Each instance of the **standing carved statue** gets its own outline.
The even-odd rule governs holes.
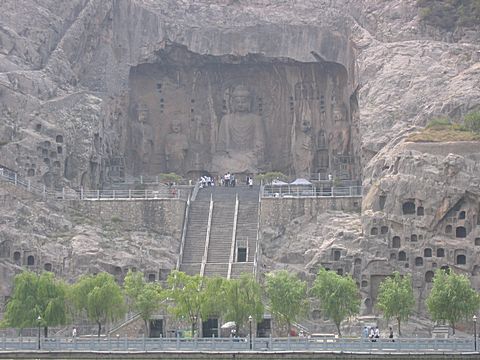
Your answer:
[[[182,126],[180,121],[175,120],[171,122],[170,133],[166,135],[165,142],[165,155],[166,165],[167,171],[174,172],[178,174],[182,173],[184,169],[185,160],[189,146],[188,139],[186,135],[182,133]]]
[[[313,152],[312,127],[311,121],[307,119],[304,119],[301,124],[301,131],[297,131],[295,135],[294,158],[294,165],[296,176],[299,177],[309,178],[312,172]]]
[[[253,173],[257,172],[264,160],[265,138],[263,123],[261,117],[251,112],[251,94],[245,86],[240,85],[234,88],[232,95],[232,104],[233,112],[226,115],[221,119],[216,146],[216,154],[213,161],[214,171],[221,173],[228,171],[239,173],[246,172]]]
[[[138,121],[140,129],[141,137],[141,148],[139,153],[141,157],[143,167],[141,171],[148,172],[153,159],[154,153],[154,135],[153,128],[149,120],[149,108],[145,105],[140,105],[138,109]]]

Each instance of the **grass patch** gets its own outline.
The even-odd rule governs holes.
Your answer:
[[[414,142],[444,142],[467,141],[480,141],[480,135],[471,132],[465,129],[458,125],[444,125],[440,126],[426,128],[419,132],[411,134],[407,139],[407,141]]]

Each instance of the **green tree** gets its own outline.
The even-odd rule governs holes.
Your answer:
[[[318,273],[311,291],[314,296],[320,300],[321,306],[324,312],[336,325],[340,337],[341,335],[340,325],[343,320],[358,313],[360,308],[360,299],[358,289],[353,279],[349,276],[341,276],[332,271],[328,271],[322,268]]]
[[[178,184],[182,179],[183,178],[179,175],[175,173],[161,173],[160,176],[160,180],[165,183],[174,183]]]
[[[227,301],[225,291],[228,280],[224,278],[218,277],[204,277],[203,281],[201,298],[200,315],[202,319],[208,319],[209,317],[220,316],[225,313],[226,303]]]
[[[415,302],[413,292],[411,275],[401,276],[398,272],[394,272],[392,277],[387,278],[379,285],[379,292],[377,300],[377,306],[383,313],[387,321],[392,317],[396,319],[398,326],[398,334],[401,335],[401,321],[407,321],[410,314],[412,313]]]
[[[112,275],[103,272],[94,276],[90,275],[82,276],[77,283],[72,286],[70,295],[75,308],[80,311],[84,311],[89,319],[98,325],[98,337],[100,336],[102,325],[108,321],[115,321],[122,317],[125,313],[126,309],[122,292]]]
[[[264,309],[262,301],[262,292],[261,287],[252,275],[245,273],[238,279],[232,279],[224,282],[224,289],[222,294],[224,297],[223,305],[225,309],[223,313],[224,318],[228,321],[234,321],[236,325],[236,332],[239,333],[240,328],[248,322],[250,315],[257,322],[261,321],[263,318]]]
[[[480,133],[480,111],[476,111],[478,112],[472,112],[466,115],[464,120],[466,128],[471,131],[478,134]]]
[[[166,294],[162,290],[161,286],[155,283],[146,283],[143,273],[139,272],[132,272],[130,269],[125,278],[124,289],[128,299],[130,308],[137,312],[144,322],[145,330],[145,334],[149,335],[150,331],[149,326],[149,321],[154,313],[162,306],[162,301],[166,298]]]
[[[476,313],[480,305],[479,295],[471,286],[469,279],[465,275],[456,274],[452,272],[440,269],[435,272],[432,289],[426,301],[428,310],[434,321],[447,321],[452,328],[455,335],[455,325],[462,319],[468,319]]]
[[[306,283],[287,271],[285,270],[269,273],[266,276],[266,293],[269,300],[270,309],[273,315],[282,323],[287,324],[287,331],[289,334],[292,323],[305,314],[308,305],[306,297]]]
[[[13,292],[10,299],[7,304],[4,319],[4,325],[8,327],[14,327],[22,329],[26,327],[35,327],[41,325],[44,329],[44,336],[48,337],[48,327],[53,326],[63,325],[67,323],[66,297],[67,287],[65,283],[55,279],[54,273],[44,272],[40,276],[27,270],[15,276],[13,287]],[[42,318],[39,325],[38,317]]]
[[[288,178],[282,172],[278,172],[277,171],[273,172],[269,172],[257,175],[257,179],[260,181],[261,181],[266,184],[268,184],[272,182],[274,180],[285,180]]]
[[[167,282],[169,286],[168,297],[173,300],[173,305],[168,307],[168,311],[173,314],[177,319],[186,318],[190,320],[192,331],[192,336],[195,336],[196,326],[201,312],[202,304],[204,300],[204,293],[202,287],[202,277],[198,275],[191,276],[179,271],[172,271],[168,277]]]

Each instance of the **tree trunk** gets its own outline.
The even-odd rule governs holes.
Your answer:
[[[97,336],[99,339],[101,332],[101,322],[97,322],[98,326],[98,331]]]
[[[44,338],[47,338],[48,336],[48,327],[46,326],[44,326]]]
[[[340,323],[335,323],[335,325],[336,325],[339,337],[340,337],[342,336],[340,328]]]
[[[290,336],[291,329],[291,325],[290,321],[287,321],[287,337]]]
[[[144,320],[145,330],[145,337],[148,337],[146,338],[150,337],[148,322],[147,320]]]
[[[401,323],[401,319],[398,317],[397,316],[398,330],[398,335],[401,336],[401,326],[400,328]]]
[[[195,336],[195,322],[192,322],[192,338],[196,337]]]
[[[452,325],[453,335],[455,335],[455,323],[453,323],[452,322],[451,327]]]

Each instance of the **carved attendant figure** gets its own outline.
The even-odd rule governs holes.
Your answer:
[[[258,165],[262,163],[264,158],[265,138],[262,120],[261,117],[251,112],[251,100],[250,93],[246,87],[240,85],[235,88],[232,95],[233,112],[224,116],[221,121],[219,129],[216,149],[217,155],[215,161],[216,165],[218,171],[225,170],[230,170],[236,172],[256,172]]]
[[[310,119],[303,119],[301,126],[301,131],[296,134],[295,138],[294,161],[294,165],[296,176],[308,178],[311,174],[311,167],[313,159],[313,152],[312,129],[312,125]]]
[[[168,172],[169,171],[177,173],[181,173],[183,169],[184,163],[188,149],[188,139],[186,135],[182,133],[182,126],[180,122],[174,119],[171,124],[171,129],[170,133],[166,136],[165,143],[165,158]]]

